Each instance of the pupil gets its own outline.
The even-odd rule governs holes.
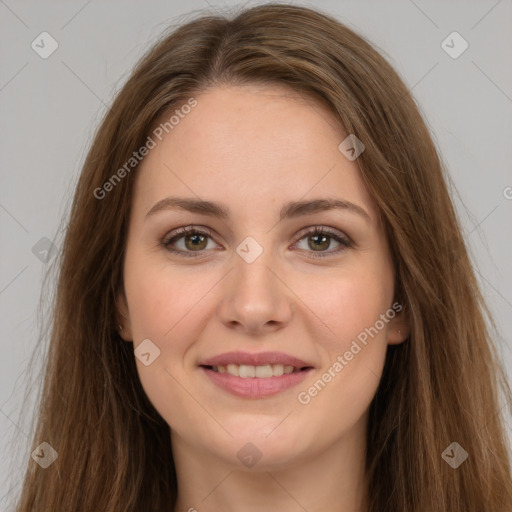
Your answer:
[[[322,243],[325,245],[325,241],[329,238],[323,235],[314,235],[313,238],[316,239],[320,239],[320,238],[324,241],[319,243],[323,244]],[[319,245],[316,244],[315,245],[318,249]]]
[[[199,234],[194,234],[196,235],[190,235],[187,237],[192,246],[193,247],[197,248],[201,243],[204,243],[204,236]]]

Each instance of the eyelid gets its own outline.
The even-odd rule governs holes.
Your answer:
[[[313,234],[317,231],[321,234],[325,234],[334,237],[338,237],[344,239],[347,243],[354,244],[352,240],[345,232],[338,229],[318,224],[315,224],[302,229],[297,235],[297,241],[300,241],[305,236],[309,234]]]
[[[308,236],[312,236],[325,235],[329,238],[333,239],[341,245],[334,250],[322,251],[306,251],[311,259],[319,259],[332,257],[340,255],[344,250],[355,247],[355,245],[351,238],[343,232],[336,229],[321,225],[314,225],[303,229],[298,236],[298,238],[294,245],[298,244],[301,241]]]
[[[198,234],[206,236],[213,240],[213,230],[207,227],[192,225],[186,225],[188,226],[183,226],[171,231],[165,235],[159,245],[163,246],[164,249],[169,252],[180,256],[191,257],[200,257],[204,255],[203,252],[209,252],[204,250],[198,251],[191,251],[175,250],[169,247],[172,242],[193,234]]]
[[[300,242],[307,236],[312,236],[325,235],[339,243],[341,246],[334,250],[324,251],[305,251],[311,254],[311,258],[325,258],[339,254],[344,250],[356,246],[350,237],[343,232],[336,229],[321,225],[312,225],[302,229],[296,236],[296,241],[292,244],[295,245]],[[207,227],[192,225],[187,225],[176,229],[165,235],[160,243],[161,246],[170,253],[186,257],[204,257],[204,253],[210,252],[207,250],[193,251],[175,250],[169,247],[172,242],[193,234],[197,234],[206,236],[214,241],[213,230]]]

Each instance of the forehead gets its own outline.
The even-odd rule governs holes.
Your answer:
[[[248,211],[256,209],[269,209],[274,203],[277,209],[284,201],[303,199],[308,195],[319,196],[344,197],[372,209],[371,201],[361,179],[358,163],[349,161],[339,152],[338,145],[347,135],[338,119],[324,104],[309,96],[301,96],[286,86],[215,87],[193,97],[197,104],[192,108],[182,109],[177,105],[160,117],[155,127],[160,126],[161,140],[153,136],[156,144],[138,167],[135,197],[135,206],[147,210],[157,201],[168,195],[187,195],[229,203],[244,202]]]

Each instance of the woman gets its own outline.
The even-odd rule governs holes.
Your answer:
[[[345,512],[512,511],[511,467],[498,392],[512,398],[485,322],[486,312],[447,190],[441,163],[429,133],[408,90],[390,65],[362,38],[329,16],[304,7],[270,4],[245,10],[232,20],[209,15],[191,21],[161,40],[139,63],[102,122],[81,173],[63,248],[51,343],[33,457],[46,460],[45,466],[30,461],[18,510],[131,511],[297,510]]]

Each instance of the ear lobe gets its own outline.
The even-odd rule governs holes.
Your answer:
[[[388,344],[394,345],[399,344],[405,341],[409,336],[411,331],[409,318],[406,312],[403,310],[396,314],[394,318],[390,320],[388,329],[387,338]]]
[[[130,318],[126,298],[123,291],[118,294],[116,301],[116,310],[117,314],[116,319],[116,324],[118,327],[118,331],[121,337],[124,341],[131,342],[133,341]]]

